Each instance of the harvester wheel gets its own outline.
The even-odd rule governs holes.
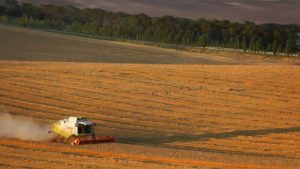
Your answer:
[[[72,137],[68,138],[69,139],[65,142],[68,144],[75,145],[79,145],[80,143],[80,139],[79,138],[75,136],[70,136]]]
[[[80,139],[79,138],[75,138],[73,142],[73,145],[80,145]]]

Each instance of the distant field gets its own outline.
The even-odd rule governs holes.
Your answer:
[[[0,61],[0,103],[2,111],[21,116],[28,116],[45,123],[49,123],[67,116],[76,115],[88,116],[97,123],[99,134],[106,134],[115,135],[117,143],[73,147],[47,142],[32,142],[8,139],[0,139],[0,165],[6,167],[47,168],[187,168],[265,168],[300,168],[300,70],[299,66],[269,65],[186,65],[120,64],[48,62]],[[116,43],[108,42],[117,45],[124,45]]]
[[[58,61],[81,62],[123,63],[160,64],[243,64],[264,64],[285,63],[299,63],[299,60],[291,59],[283,59],[265,58],[261,56],[250,55],[244,54],[245,56],[241,54],[227,52],[211,51],[204,52],[200,50],[196,52],[192,52],[161,48],[157,47],[118,42],[99,40],[80,37],[46,32],[8,26],[0,25],[0,60],[12,60],[35,61]]]

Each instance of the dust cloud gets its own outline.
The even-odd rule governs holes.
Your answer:
[[[23,140],[38,141],[44,141],[52,139],[52,135],[47,132],[50,130],[50,125],[43,125],[38,123],[32,119],[31,118],[15,116],[8,113],[0,113],[0,137],[3,138],[11,138]]]

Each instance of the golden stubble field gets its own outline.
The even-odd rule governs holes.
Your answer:
[[[87,116],[98,124],[97,129],[100,135],[114,135],[117,143],[111,144],[88,145],[75,147],[48,142],[25,141],[5,138],[0,138],[0,167],[15,168],[126,168],[251,168],[300,168],[300,67],[289,65],[173,65],[119,64],[87,63],[6,61],[2,60],[0,64],[0,97],[1,113],[8,113],[18,116],[31,117],[37,121],[47,124],[68,116]]]

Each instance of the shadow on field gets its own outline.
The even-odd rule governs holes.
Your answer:
[[[198,135],[175,135],[177,134],[171,135],[156,135],[140,136],[120,137],[117,141],[121,143],[132,144],[142,144],[157,145],[161,145],[166,143],[179,142],[201,141],[206,141],[212,139],[223,139],[241,136],[257,136],[273,134],[289,133],[294,132],[300,132],[300,126],[295,126],[297,127],[283,128],[259,129],[257,130],[237,130],[229,132],[217,133],[206,133]]]

